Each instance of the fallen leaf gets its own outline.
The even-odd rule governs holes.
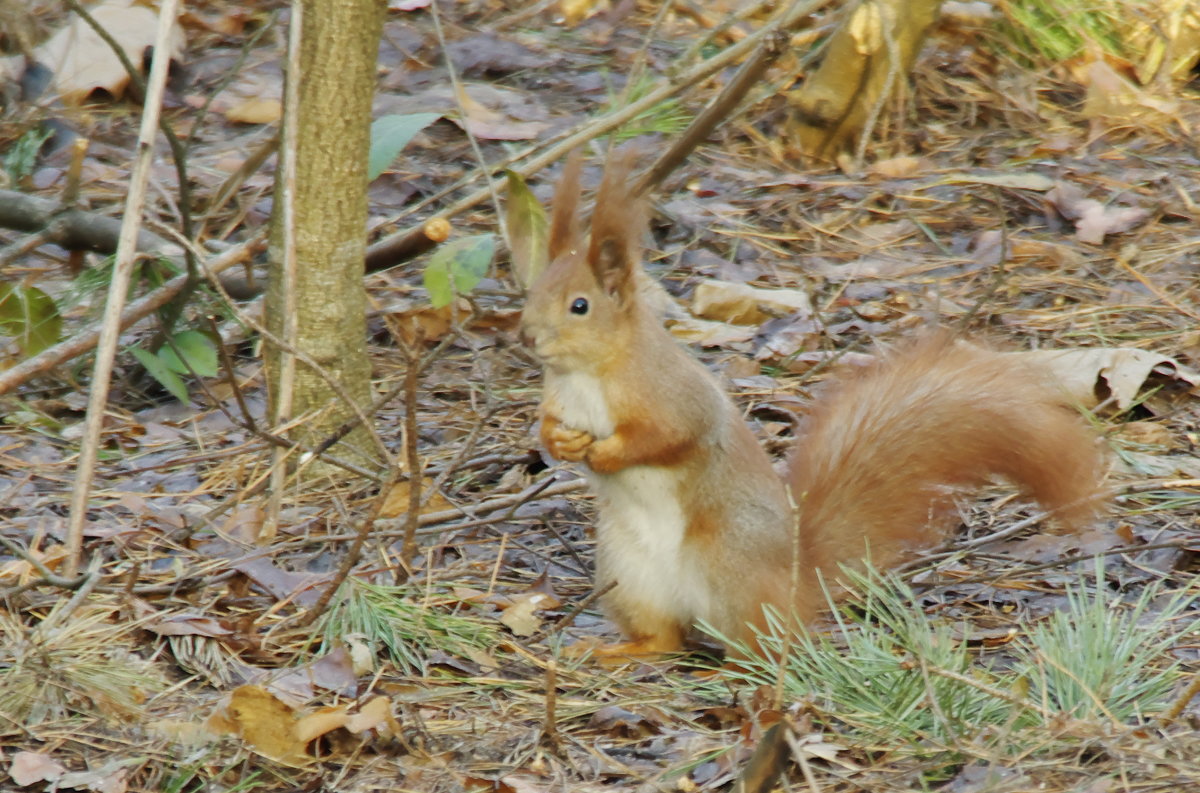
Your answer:
[[[344,727],[349,719],[349,715],[345,706],[328,706],[303,716],[296,720],[294,728],[295,738],[299,746],[306,747],[308,743],[334,730]]]
[[[1043,192],[1050,190],[1056,185],[1055,181],[1049,177],[1036,172],[1016,172],[1011,173],[976,174],[960,173],[947,174],[937,183],[942,184],[981,184],[1013,189],[1022,189]]]
[[[244,685],[234,690],[230,695],[228,703],[210,718],[210,726],[216,730],[231,731],[240,736],[253,751],[271,759],[290,765],[306,765],[313,759],[306,754],[306,742],[299,739],[297,731],[297,720],[295,710],[260,686]]]
[[[276,122],[282,118],[283,108],[282,103],[279,99],[253,97],[227,109],[224,114],[228,120],[235,123],[250,124],[267,124]]]
[[[347,730],[355,734],[372,731],[382,738],[390,739],[398,736],[400,731],[399,724],[394,715],[391,701],[388,697],[380,695],[373,698],[360,707],[357,712],[350,715],[345,725]]]
[[[529,109],[530,100],[518,91],[490,86],[468,85],[457,90],[458,109],[463,117],[449,116],[450,120],[469,131],[475,137],[487,140],[526,140],[536,138],[550,126],[549,122],[522,118]]]
[[[1082,115],[1090,119],[1109,119],[1122,123],[1133,121],[1149,123],[1159,120],[1174,120],[1178,118],[1180,106],[1178,101],[1156,96],[1125,78],[1103,59],[1097,59],[1088,66],[1083,78],[1086,85],[1086,94]]]
[[[411,490],[409,481],[399,481],[390,489],[380,510],[380,518],[393,518],[406,516],[409,510]],[[434,480],[427,477],[422,479],[421,488],[422,495],[428,494],[428,498],[425,504],[420,508],[420,514],[442,510],[450,507],[450,504],[440,492],[429,492]]]
[[[794,316],[769,321],[760,328],[760,333],[764,338],[754,356],[756,361],[779,361],[793,356],[802,351],[811,350],[816,346],[823,332],[823,325],[809,316]]]
[[[868,174],[888,179],[895,179],[909,177],[919,172],[926,165],[920,158],[909,156],[902,156],[878,161],[871,164],[867,169]]]
[[[61,777],[66,771],[63,765],[48,755],[39,752],[19,751],[14,754],[9,767],[9,774],[13,781],[20,787],[25,787],[38,782],[47,781],[53,782]]]
[[[235,632],[220,620],[195,614],[172,614],[160,617],[145,624],[146,629],[163,636],[172,636],[195,635],[217,638],[231,635]]]
[[[80,17],[72,15],[66,25],[34,51],[35,58],[55,73],[51,89],[65,102],[75,104],[84,101],[93,91],[104,90],[116,98],[121,97],[129,84],[129,75],[109,45]],[[144,51],[155,43],[158,11],[140,0],[106,0],[88,10],[93,19],[111,35],[134,65],[143,63]],[[177,60],[182,57],[185,41],[182,27],[176,21],[171,30],[169,48],[171,58]]]
[[[1133,421],[1121,425],[1116,432],[1116,436],[1129,443],[1145,446],[1157,446],[1166,449],[1178,448],[1182,445],[1168,428],[1159,423],[1150,421]]]
[[[653,720],[643,715],[615,706],[605,706],[594,712],[588,722],[590,728],[602,730],[616,737],[634,739],[647,737],[659,733],[659,725]]]
[[[1076,401],[1089,408],[1110,397],[1119,409],[1127,409],[1137,398],[1139,393],[1153,375],[1166,381],[1180,383],[1191,389],[1200,385],[1200,375],[1159,354],[1135,348],[1086,348],[1082,349],[1026,351],[1008,354],[1049,369],[1055,377],[1056,382]]]
[[[1086,198],[1079,187],[1071,183],[1059,182],[1044,198],[1065,218],[1074,222],[1076,229],[1076,236],[1080,241],[1095,244],[1102,243],[1106,235],[1126,232],[1146,221],[1151,215],[1150,211],[1139,207],[1105,205],[1093,199]]]
[[[609,8],[609,0],[560,0],[559,7],[564,23],[567,27],[574,27],[589,17]]]
[[[714,280],[707,280],[698,284],[693,292],[692,312],[696,317],[743,325],[757,325],[771,318],[796,314],[811,315],[813,307],[808,293],[791,289],[769,289],[752,287],[746,284]]]
[[[668,329],[673,336],[682,340],[699,344],[705,347],[722,347],[748,341],[754,337],[756,330],[753,326],[737,326],[722,322],[690,318],[671,320]]]
[[[556,598],[541,592],[527,592],[517,596],[509,606],[502,611],[498,620],[507,627],[517,636],[529,636],[535,633],[541,625],[542,619],[534,612],[547,609],[556,608],[560,603]]]

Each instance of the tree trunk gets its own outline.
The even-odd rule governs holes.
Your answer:
[[[282,349],[267,343],[266,358],[272,413],[277,427],[288,420],[302,418],[290,436],[301,442],[315,445],[356,414],[320,374],[302,360],[306,356],[339,384],[343,392],[365,409],[371,401],[370,367],[366,352],[364,263],[367,210],[367,159],[378,46],[385,6],[382,0],[297,0],[301,18],[298,91],[291,90],[297,101],[293,140],[284,140],[277,175],[269,259],[270,267],[265,307],[268,329],[302,353],[294,361],[294,375]],[[360,427],[335,446],[332,453],[360,462],[373,458],[366,431]],[[288,268],[283,207],[288,170],[286,158],[294,158],[293,202],[294,258]]]
[[[796,112],[797,125],[792,136],[804,158],[830,163],[857,142],[862,134],[870,134],[886,99],[905,81],[930,26],[936,17],[942,0],[864,0],[850,11],[845,21],[833,35],[824,58],[817,69],[788,100]]]

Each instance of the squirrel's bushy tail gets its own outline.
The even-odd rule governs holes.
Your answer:
[[[1068,528],[1076,528],[1095,515],[1101,503],[1101,485],[1105,464],[1100,440],[1054,388],[1043,371],[1010,356],[960,344],[947,332],[938,332],[901,348],[856,372],[846,372],[833,389],[819,396],[794,451],[787,479],[800,514],[800,547],[808,566],[836,576],[837,564],[869,557],[874,565],[888,566],[909,551],[938,542],[952,525],[954,493],[976,487],[998,474],[1018,485]]]

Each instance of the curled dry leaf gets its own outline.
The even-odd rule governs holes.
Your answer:
[[[1001,231],[993,229],[980,233],[976,239],[972,257],[975,262],[982,266],[993,266],[1000,263],[1002,256],[1007,261],[1011,261],[1026,265],[1072,269],[1082,266],[1084,260],[1080,253],[1069,245],[1024,237],[1017,235],[1009,235],[1006,241]]]
[[[528,120],[521,118],[529,109],[529,98],[511,89],[500,89],[492,86],[470,85],[457,91],[457,99],[463,118],[449,117],[453,122],[466,129],[475,137],[487,140],[524,140],[536,138],[551,125],[547,122],[538,120]]]
[[[8,772],[14,783],[20,787],[24,787],[45,781],[52,782],[58,780],[66,771],[62,764],[48,755],[39,752],[19,751],[13,755]]]
[[[498,619],[517,636],[530,636],[537,632],[541,625],[542,619],[536,612],[543,610],[555,608],[560,605],[560,601],[556,598],[543,592],[531,591],[517,596],[510,605],[502,611]]]
[[[1118,409],[1125,409],[1132,405],[1149,379],[1155,377],[1194,388],[1200,385],[1200,373],[1189,370],[1169,358],[1149,351],[1132,348],[1090,348],[1086,349],[1028,351],[1009,354],[1049,369],[1071,398],[1086,407],[1093,407],[1102,401],[1111,398]]]
[[[1106,119],[1121,124],[1136,120],[1146,124],[1155,123],[1168,123],[1179,118],[1180,105],[1177,101],[1156,96],[1125,78],[1106,62],[1098,59],[1090,64],[1082,77],[1087,89],[1082,116],[1092,119]]]
[[[240,736],[253,751],[278,762],[294,766],[306,765],[314,760],[307,748],[311,741],[341,728],[360,735],[369,731],[382,738],[393,738],[400,729],[393,715],[390,700],[382,696],[375,697],[354,713],[346,706],[329,706],[303,715],[264,688],[253,685],[246,685],[233,690],[226,703],[215,711],[208,720],[208,728],[216,734],[232,734]]]
[[[697,285],[693,295],[692,312],[696,317],[743,325],[757,325],[771,318],[796,314],[811,315],[812,311],[811,297],[805,292],[791,289],[768,289],[752,287],[746,284],[715,280],[708,280]]]
[[[66,103],[81,103],[95,90],[103,90],[115,97],[121,97],[129,84],[129,75],[108,44],[80,17],[72,15],[67,24],[35,50],[35,58],[54,73],[53,90]],[[139,0],[107,0],[88,9],[94,20],[112,36],[135,66],[142,65],[145,50],[154,44],[156,34],[158,11]],[[183,28],[176,22],[173,26],[170,39],[170,57],[175,60],[182,58],[185,42]]]
[[[912,176],[920,172],[926,165],[920,158],[909,156],[901,156],[878,161],[871,164],[867,169],[867,174],[887,179],[898,179]]]
[[[687,342],[696,343],[704,347],[723,347],[749,341],[757,333],[753,326],[738,326],[716,321],[690,318],[671,320],[668,326],[669,331],[677,338]]]
[[[231,107],[225,111],[224,115],[230,122],[255,125],[273,123],[282,118],[283,107],[279,99],[273,98],[253,97]]]
[[[1105,205],[1094,199],[1086,198],[1079,187],[1070,183],[1060,182],[1046,194],[1046,200],[1065,218],[1072,221],[1076,228],[1076,238],[1083,242],[1095,244],[1102,243],[1106,235],[1126,232],[1145,222],[1151,215],[1150,211],[1139,207]]]

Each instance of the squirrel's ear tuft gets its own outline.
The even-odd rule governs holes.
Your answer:
[[[579,150],[575,150],[569,155],[555,190],[548,240],[548,261],[553,261],[582,245],[579,225],[578,210],[580,195],[580,178],[582,159]]]
[[[591,238],[587,259],[599,283],[611,293],[625,299],[636,292],[635,280],[636,268],[640,266],[641,244],[645,221],[643,204],[632,195],[629,180],[638,151],[634,147],[628,146],[610,157],[597,198],[591,226]]]

